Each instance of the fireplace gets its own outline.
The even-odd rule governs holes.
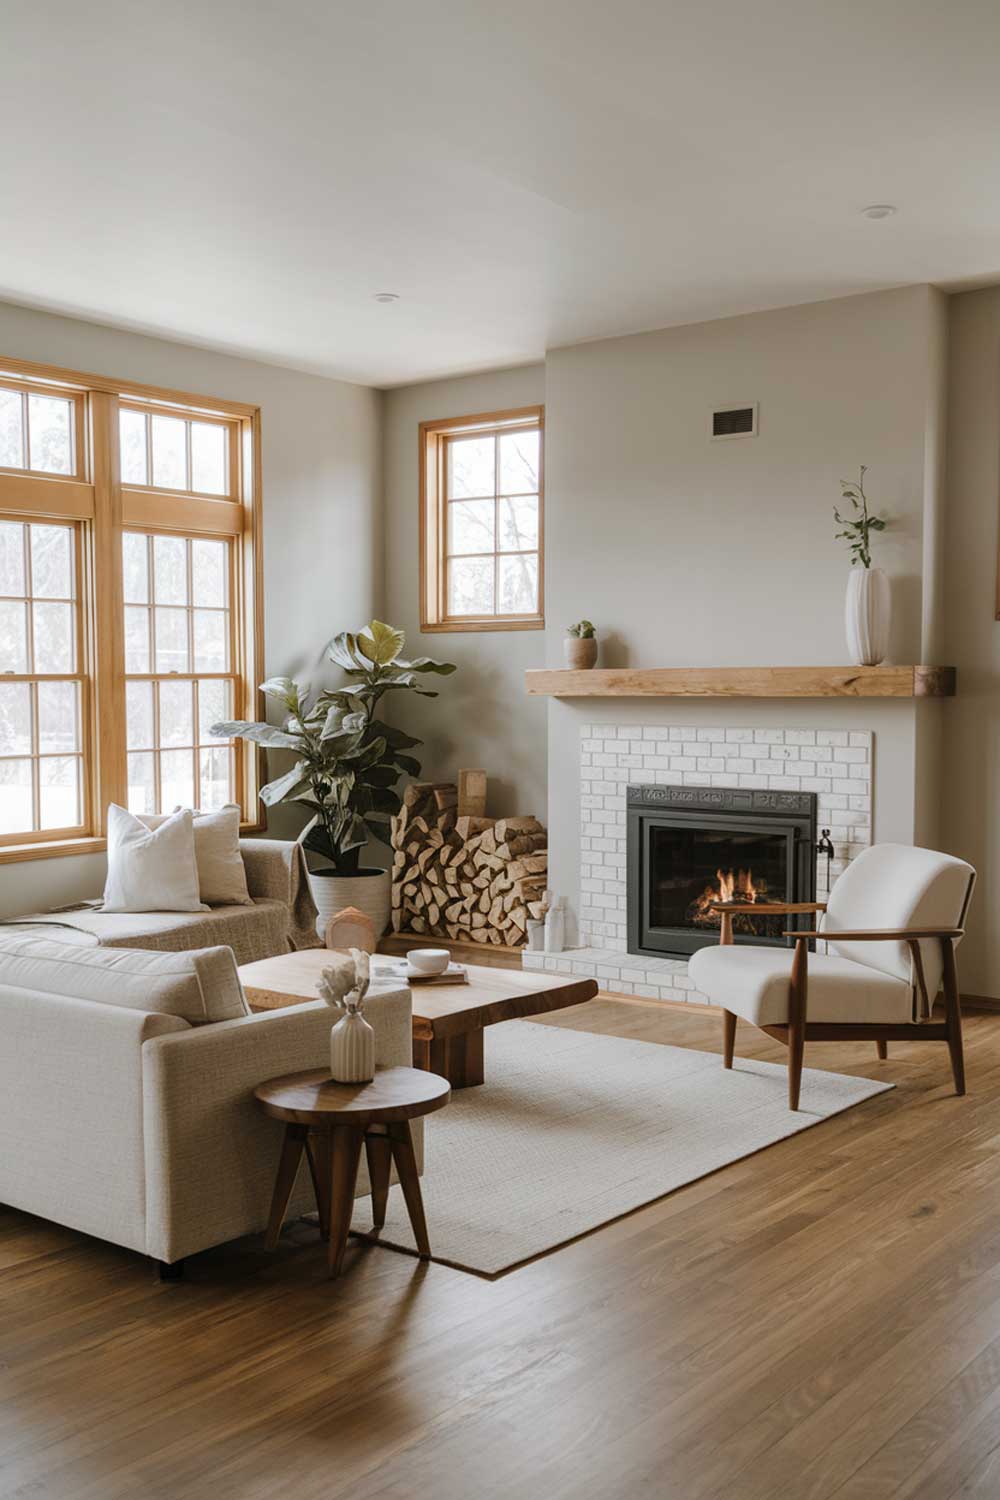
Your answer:
[[[812,793],[655,785],[627,787],[627,908],[629,952],[682,957],[719,940],[720,920],[710,903],[723,899],[757,904],[768,901],[811,901],[815,899],[816,796]],[[733,918],[734,941],[783,945],[793,941],[782,937],[783,930],[797,925],[794,919],[748,914]]]

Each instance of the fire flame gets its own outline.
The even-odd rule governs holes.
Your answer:
[[[717,885],[708,885],[690,906],[688,917],[689,921],[700,924],[718,924],[720,920],[719,914],[711,909],[714,903],[739,901],[750,905],[767,898],[767,885],[765,880],[755,884],[752,869],[716,870]]]

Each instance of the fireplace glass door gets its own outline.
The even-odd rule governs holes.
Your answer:
[[[787,829],[777,830],[664,826],[651,821],[648,827],[648,926],[652,929],[684,929],[701,936],[719,935],[721,918],[711,907],[717,901],[734,901],[748,904],[789,900],[791,840]],[[782,931],[789,925],[786,918],[736,914],[733,919],[733,935],[758,941],[781,941]]]
[[[628,821],[627,860],[628,951],[683,957],[720,940],[721,916],[711,908],[720,901],[750,906],[815,900],[815,794],[764,789],[631,786],[627,789]],[[802,925],[792,916],[766,916],[752,910],[732,916],[735,943],[787,944],[783,931]]]

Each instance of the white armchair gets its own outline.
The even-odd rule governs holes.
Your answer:
[[[854,860],[833,887],[828,903],[721,904],[721,944],[696,951],[689,965],[693,984],[723,1009],[723,1066],[732,1067],[738,1016],[786,1043],[789,1050],[789,1106],[798,1110],[805,1041],[871,1039],[884,1060],[889,1040],[944,1040],[948,1044],[957,1095],[965,1094],[960,1005],[954,949],[962,934],[975,880],[974,868],[958,858],[922,848],[892,844],[872,845]],[[818,930],[786,932],[795,940],[794,950],[733,942],[733,915],[742,912],[779,915],[807,912],[822,914]],[[944,1021],[933,1020],[934,1005],[943,986]],[[827,954],[809,953],[809,943],[818,939],[829,945]]]

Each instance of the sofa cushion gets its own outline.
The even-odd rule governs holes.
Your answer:
[[[689,973],[692,983],[714,1003],[759,1026],[787,1024],[793,954],[790,949],[738,944],[706,946],[691,955]],[[903,980],[840,956],[809,955],[807,989],[807,1022],[840,1023],[907,1023],[915,1020],[913,988]]]
[[[193,811],[194,848],[198,875],[200,901],[208,905],[250,905],[252,900],[248,890],[246,873],[240,850],[240,830],[241,808],[235,804],[228,804],[215,811]],[[167,822],[169,814],[140,814],[138,820],[151,830],[156,830]]]
[[[194,1026],[250,1015],[232,952],[228,947],[212,947],[183,952],[149,952],[136,949],[89,946],[20,934],[0,936],[0,984],[177,1017]]]
[[[196,913],[108,913],[96,908],[59,913],[57,917],[41,914],[12,919],[0,925],[0,932],[16,930],[22,933],[32,931],[43,937],[54,937],[61,942],[99,943],[105,947],[142,949],[152,951],[186,951],[224,945],[232,949],[238,965],[288,952],[292,945],[289,933],[289,908],[285,901],[254,897],[250,906],[223,906]]]
[[[195,854],[192,812],[187,809],[169,815],[157,829],[149,829],[139,818],[120,806],[111,803],[108,812],[107,837],[107,878],[104,893],[104,910],[111,912],[189,911],[206,910],[199,899],[199,880]]]

